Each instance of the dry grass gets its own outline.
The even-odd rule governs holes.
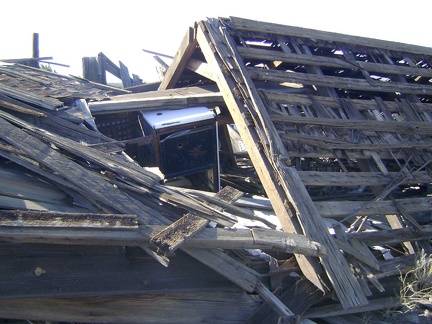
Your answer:
[[[416,262],[416,267],[405,274],[400,276],[400,278],[402,285],[400,293],[401,301],[407,312],[413,311],[424,307],[432,309],[432,255],[426,255],[423,251],[419,256]]]

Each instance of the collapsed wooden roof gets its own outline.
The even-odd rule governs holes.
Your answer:
[[[390,42],[233,18],[203,20],[189,30],[157,92],[118,96],[102,101],[112,89],[81,80],[64,78],[14,65],[1,71],[1,149],[3,178],[13,174],[13,181],[25,183],[30,172],[47,207],[27,207],[29,212],[11,212],[12,207],[2,209],[1,239],[5,242],[140,246],[161,263],[167,264],[169,255],[179,248],[248,292],[256,292],[277,315],[292,318],[292,312],[313,318],[328,312],[324,307],[303,313],[314,301],[307,301],[310,285],[299,293],[295,287],[284,291],[279,275],[291,266],[289,262],[269,276],[274,293],[270,292],[261,275],[219,249],[258,248],[294,253],[302,275],[328,296],[335,292],[342,310],[332,303],[333,315],[372,309],[373,292],[386,290],[379,279],[399,275],[396,265],[407,268],[421,249],[430,250],[430,220],[431,200],[426,189],[431,181],[430,171],[431,71],[429,63],[432,49]],[[155,176],[112,152],[121,152],[124,144],[78,125],[84,122],[86,117],[75,113],[71,103],[78,98],[87,98],[93,115],[158,107],[177,108],[205,104],[219,107],[219,120],[231,120],[235,123],[261,182],[285,233],[273,230],[262,232],[258,229],[230,231],[221,227],[233,224],[232,215],[261,220],[249,211],[231,204],[241,195],[228,187],[214,197],[160,185]],[[236,321],[255,310],[254,319],[274,312],[262,307],[258,308],[248,299],[241,306]],[[372,249],[375,245],[396,247],[393,261],[384,261],[383,254]],[[54,189],[48,184],[53,184],[68,196],[59,195],[63,203],[46,198]],[[222,225],[215,229],[205,227],[210,219]],[[11,162],[25,168],[26,173],[10,167]],[[390,304],[373,299],[374,308]],[[419,222],[419,215],[429,216],[425,222]],[[6,309],[14,309],[16,301],[12,300]],[[54,79],[46,81],[42,74]],[[17,198],[8,192],[5,197]],[[31,210],[46,210],[36,214]],[[26,297],[18,291],[16,297]]]
[[[374,277],[373,270],[377,270],[377,260],[366,246],[355,239],[347,239],[346,232],[367,235],[367,221],[370,216],[386,219],[390,235],[403,241],[411,241],[427,229],[412,218],[415,213],[430,212],[431,197],[420,190],[416,199],[396,194],[399,189],[408,191],[410,187],[427,188],[431,181],[431,98],[432,93],[431,48],[266,23],[231,17],[227,19],[211,19],[200,22],[189,30],[160,87],[164,90],[196,84],[217,84],[229,112],[238,129],[257,172],[285,232],[302,234],[325,245],[328,253],[318,264],[317,259],[299,256],[297,260],[302,270],[315,285],[324,291],[327,276],[343,307],[350,308],[367,304],[367,292],[361,288],[358,276]],[[405,242],[406,253],[415,253],[422,249],[430,250],[430,242]],[[328,232],[325,217],[336,219],[335,237]],[[358,273],[354,273],[349,267],[357,268],[358,261],[366,258],[372,263],[362,264]],[[408,239],[398,234],[404,229],[414,234]],[[319,191],[322,196],[315,194],[319,188],[332,189],[328,192]]]
[[[123,153],[124,143],[109,138],[92,128],[92,117],[84,100],[100,100],[121,90],[20,65],[1,67],[0,98],[0,175],[1,179],[0,214],[1,259],[6,260],[11,258],[16,261],[3,263],[0,294],[3,304],[0,314],[3,318],[48,318],[60,320],[111,321],[152,320],[160,315],[160,309],[156,307],[154,312],[127,315],[132,304],[117,309],[114,317],[106,307],[101,309],[105,315],[97,318],[91,315],[53,311],[50,307],[54,298],[66,298],[95,296],[144,295],[144,301],[149,293],[162,306],[174,297],[185,309],[189,299],[207,298],[208,289],[242,288],[214,299],[210,304],[224,302],[227,307],[246,292],[257,292],[286,315],[292,316],[262,282],[259,273],[219,250],[258,248],[282,252],[295,252],[317,255],[325,254],[325,249],[319,243],[311,241],[304,236],[276,231],[255,229],[229,230],[239,216],[275,227],[272,223],[248,210],[232,204],[244,194],[227,186],[214,197],[161,185],[159,176],[143,168]],[[107,248],[116,246],[138,247],[165,266],[169,266],[171,257],[179,249],[183,254],[178,261],[193,265],[194,259],[208,266],[176,266],[167,272],[149,273],[148,260],[140,261],[138,268],[144,271],[145,279],[130,267],[130,254]],[[92,278],[94,269],[81,246],[99,247],[99,253],[108,255],[108,259],[101,258],[99,262],[116,262],[116,270],[106,272],[101,279]],[[223,316],[224,320],[245,320],[257,305],[253,298],[246,297],[237,311]],[[198,303],[196,307],[197,320],[217,316],[213,311],[201,310]],[[41,304],[21,310],[27,299],[38,300]],[[104,286],[105,276],[116,278],[116,284]],[[186,323],[195,317],[185,311],[180,320]],[[75,260],[63,271],[56,270],[71,258]],[[205,228],[211,220],[219,224],[220,228]],[[124,276],[134,278],[136,284],[122,282]],[[71,264],[79,264],[79,274],[73,274]],[[33,255],[37,265],[29,265],[26,260]],[[77,246],[75,250],[55,248],[55,246]],[[177,310],[173,308],[164,315],[172,318]],[[81,284],[70,283],[69,276],[76,277]],[[180,278],[191,274],[197,278],[189,281]],[[184,291],[194,291],[195,296],[185,296]],[[181,285],[172,281],[176,278],[182,280]],[[35,275],[30,277],[25,274],[30,270]],[[185,253],[193,258],[183,258]]]

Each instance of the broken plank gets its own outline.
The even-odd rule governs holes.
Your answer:
[[[189,213],[184,216],[164,229],[164,230],[151,237],[150,243],[158,248],[158,252],[166,255],[170,255],[188,239],[196,234],[203,228],[209,224],[209,220],[198,216],[192,213]],[[243,193],[231,187],[226,186],[215,195],[228,203],[232,203],[234,202],[243,195]],[[222,211],[223,208],[215,206],[215,209]]]
[[[331,237],[323,220],[311,199],[304,186],[298,185],[294,186],[294,184],[301,184],[301,180],[296,170],[291,167],[285,167],[279,166],[283,183],[286,187],[286,193],[290,196],[290,200],[294,202],[294,205],[298,211],[297,214],[300,219],[303,226],[305,235],[319,242],[326,242],[325,246],[327,250],[327,257],[320,259],[323,265],[344,308],[349,308],[367,304],[368,302],[366,297],[362,291],[360,286],[350,269],[346,260],[340,251],[335,240]]]

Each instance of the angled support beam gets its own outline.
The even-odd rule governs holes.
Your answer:
[[[201,23],[197,33],[198,43],[208,63],[213,66],[218,85],[233,119],[237,126],[262,183],[271,201],[275,211],[283,227],[284,231],[296,233],[303,233],[326,245],[328,254],[326,258],[322,258],[321,262],[343,306],[348,308],[366,305],[368,301],[337,245],[329,234],[323,221],[294,168],[283,168],[280,159],[286,157],[286,151],[273,127],[265,108],[248,74],[247,69],[235,59],[240,59],[240,55],[235,50],[236,46],[228,34],[222,35],[209,23]],[[302,255],[296,256],[300,266],[306,277],[325,292],[325,279],[322,275],[322,269],[314,258],[306,258]],[[250,117],[254,120],[254,124],[247,122]]]
[[[189,27],[189,28],[178,50],[159,87],[159,90],[165,90],[171,88],[173,88],[186,67],[187,63],[191,57],[196,48],[197,44],[196,35],[196,27]]]

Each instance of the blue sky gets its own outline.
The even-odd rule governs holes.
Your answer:
[[[0,22],[0,59],[31,57],[32,53],[32,33],[39,33],[40,55],[53,57],[53,62],[67,64],[71,68],[65,69],[53,66],[60,73],[82,76],[82,58],[86,56],[96,56],[101,51],[116,63],[120,60],[128,67],[130,72],[137,74],[146,82],[158,81],[156,70],[157,63],[150,54],[143,53],[142,48],[174,56],[188,28],[196,21],[211,18],[234,16],[268,22],[395,41],[432,47],[432,38],[430,34],[430,15],[432,11],[432,1],[424,0],[407,2],[386,0],[366,0],[353,2],[337,0],[284,1],[274,0],[257,1],[213,0],[202,1],[189,0],[141,1],[125,0],[121,1],[79,0],[72,1],[58,0],[34,1],[17,0],[0,2],[1,17]]]

